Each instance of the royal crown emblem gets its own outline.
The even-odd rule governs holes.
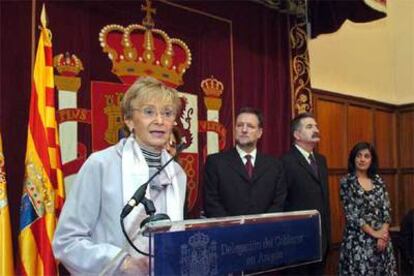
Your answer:
[[[224,87],[223,83],[219,81],[212,76],[211,77],[206,79],[201,82],[201,87],[203,91],[206,96],[211,97],[220,98],[221,94],[222,95],[224,88]]]
[[[61,54],[57,55],[53,58],[53,62],[54,66],[60,75],[69,77],[76,76],[80,73],[79,72],[83,70],[83,65],[81,61],[77,56],[73,54],[71,56],[67,51],[65,54]]]
[[[61,53],[53,57],[53,65],[58,73],[55,77],[55,84],[58,90],[70,91],[77,92],[81,85],[81,78],[77,75],[84,69],[82,63],[80,59],[75,55],[65,51],[65,54]]]
[[[211,76],[210,78],[204,79],[201,83],[201,87],[205,95],[204,100],[204,102],[208,110],[212,110],[219,111],[221,107],[222,103],[221,95],[222,95],[224,88],[224,87],[223,83]]]
[[[151,2],[146,0],[146,5],[140,8],[147,13],[141,24],[133,24],[126,27],[114,24],[105,26],[101,31],[99,35],[100,44],[104,51],[112,62],[112,71],[124,84],[132,84],[139,76],[151,76],[159,80],[172,87],[177,87],[183,84],[183,76],[186,71],[191,65],[191,53],[188,47],[182,40],[175,38],[170,38],[167,33],[159,29],[154,29],[154,22],[151,15],[155,13],[155,9],[151,8]]]

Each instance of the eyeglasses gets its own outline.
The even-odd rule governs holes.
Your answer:
[[[175,120],[176,115],[176,111],[171,107],[167,107],[158,112],[156,108],[152,106],[145,106],[147,107],[139,108],[132,108],[132,111],[138,111],[142,113],[145,118],[150,119],[155,119],[158,115],[159,113],[163,120],[165,120],[171,122]]]

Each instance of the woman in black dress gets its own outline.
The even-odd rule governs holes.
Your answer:
[[[389,233],[389,226],[391,221],[390,212],[390,204],[384,181],[378,174],[378,160],[376,152],[373,146],[368,143],[363,142],[355,145],[350,153],[348,161],[348,174],[340,180],[340,195],[344,208],[346,222],[340,255],[339,270],[339,275],[396,275],[396,265]]]

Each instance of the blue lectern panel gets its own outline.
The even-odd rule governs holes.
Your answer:
[[[155,256],[153,265],[155,275],[221,275],[232,272],[243,271],[259,271],[319,260],[321,255],[320,232],[320,225],[319,216],[314,216],[301,219],[254,224],[241,224],[223,227],[216,227],[205,229],[194,229],[183,231],[154,234],[154,248]]]

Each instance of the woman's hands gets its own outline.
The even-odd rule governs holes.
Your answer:
[[[149,264],[148,257],[144,256],[134,256],[128,255],[124,260],[122,263],[120,268],[123,274],[128,275],[137,275],[146,272],[146,275],[149,274]]]
[[[380,229],[376,231],[377,233],[377,247],[378,251],[382,252],[386,249],[387,245],[390,240],[389,228],[388,224],[384,224]]]
[[[362,227],[362,228],[364,232],[377,239],[377,250],[381,252],[385,250],[389,241],[390,241],[389,229],[389,225],[388,224],[384,224],[379,230],[375,230],[367,224]]]

